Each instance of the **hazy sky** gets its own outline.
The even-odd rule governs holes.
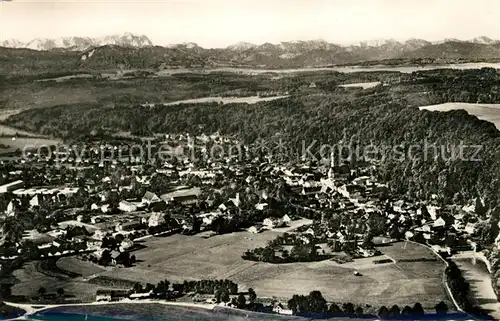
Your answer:
[[[500,40],[500,0],[285,0],[193,0],[189,1],[145,0],[138,1],[122,0],[90,0],[80,1],[58,0],[47,1],[27,0],[0,1],[0,41],[14,38],[25,41],[35,38],[54,38],[64,36],[88,36],[93,37],[128,32],[147,35],[155,44],[162,45],[185,42],[195,42],[205,47],[221,47],[241,41],[246,41],[258,44],[266,42],[276,43],[282,41],[320,39],[343,44],[364,40],[387,38],[402,40],[410,38],[422,38],[433,41],[448,38],[468,39],[478,36],[486,36]]]

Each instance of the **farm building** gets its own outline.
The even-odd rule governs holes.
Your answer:
[[[96,292],[96,301],[103,301],[108,302],[113,301],[117,301],[128,297],[128,291],[126,290],[116,290],[102,289],[98,289]]]

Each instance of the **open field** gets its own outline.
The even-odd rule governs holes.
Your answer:
[[[65,76],[58,77],[54,78],[50,78],[37,80],[37,82],[53,81],[57,82],[61,82],[73,79],[86,78],[92,78],[96,77],[95,75],[91,74],[87,74],[83,73],[85,74],[77,74]]]
[[[17,148],[21,149],[25,146],[22,144],[28,144],[38,146],[42,144],[56,144],[60,141],[55,140],[41,139],[42,138],[47,138],[35,133],[26,131],[12,127],[4,125],[0,125],[0,144],[10,147],[0,150],[0,152],[10,152],[16,150]],[[9,117],[18,113],[21,112],[21,109],[13,110],[0,110],[0,121],[3,121]],[[38,137],[36,138],[18,138],[17,136]],[[12,137],[17,137],[15,142],[12,139]]]
[[[421,245],[409,242],[399,242],[378,247],[384,255],[372,258],[357,259],[353,262],[341,264],[329,260],[307,263],[273,264],[242,260],[241,255],[248,249],[263,246],[289,229],[279,229],[256,234],[241,232],[204,238],[198,236],[174,235],[167,237],[152,237],[139,242],[146,247],[133,252],[139,261],[133,268],[101,268],[89,262],[83,262],[74,257],[61,258],[52,266],[39,261],[29,263],[14,273],[16,284],[13,288],[13,293],[19,295],[36,296],[38,288],[43,286],[50,292],[54,292],[60,287],[80,300],[94,300],[96,289],[110,286],[119,287],[118,283],[103,284],[93,277],[123,280],[129,282],[156,283],[167,278],[170,282],[181,282],[185,280],[214,279],[229,279],[239,284],[242,291],[253,287],[260,297],[275,297],[287,299],[294,294],[306,294],[313,290],[319,290],[328,301],[349,302],[360,304],[383,305],[412,305],[418,301],[428,310],[432,310],[437,302],[444,300],[452,310],[453,306],[448,299],[443,280],[444,265],[431,250]],[[297,220],[292,225],[292,229],[311,222],[308,220]],[[394,262],[374,265],[373,261],[389,258]],[[358,270],[362,276],[354,276],[354,270]],[[417,260],[412,263],[406,260]]]
[[[57,262],[57,267],[63,270],[71,271],[75,273],[79,274],[83,277],[88,277],[105,271],[105,269],[97,265],[90,262],[81,260],[73,256],[61,257]]]
[[[183,100],[166,103],[163,105],[168,106],[181,104],[204,103],[210,103],[215,102],[224,104],[237,103],[243,103],[254,104],[260,101],[269,101],[288,97],[286,96],[276,96],[268,97],[250,96],[248,97],[204,97],[200,98]]]
[[[24,137],[15,137],[15,140],[11,137],[0,137],[0,143],[8,147],[0,149],[0,153],[13,152],[18,149],[22,151],[32,151],[36,152],[41,149],[46,150],[50,146],[58,144],[62,142],[59,140],[42,138]],[[13,130],[17,133],[23,134],[23,131],[15,131],[15,129],[10,128],[0,125],[0,133],[5,133],[6,129],[9,133]]]
[[[97,289],[108,285],[88,281],[87,278],[99,277],[153,284],[165,279],[175,283],[185,280],[214,279],[229,279],[239,284],[242,291],[253,287],[260,297],[275,297],[287,299],[294,294],[306,294],[313,290],[319,290],[328,301],[349,302],[361,304],[382,305],[411,305],[418,301],[428,310],[432,310],[436,303],[443,300],[453,309],[444,287],[443,278],[444,265],[430,250],[418,244],[401,242],[379,247],[385,255],[374,258],[359,259],[342,265],[330,260],[318,262],[282,264],[273,264],[242,260],[241,255],[248,249],[262,246],[283,232],[268,231],[258,234],[241,232],[204,238],[197,236],[175,235],[167,237],[148,238],[141,243],[147,247],[134,252],[139,261],[136,266],[129,268],[101,268],[91,263],[81,261],[74,257],[66,257],[58,260],[54,269],[38,261],[29,263],[13,274],[17,280],[12,293],[19,295],[36,296],[38,288],[43,286],[50,292],[54,292],[60,287],[80,300],[93,300]],[[373,260],[390,258],[395,262],[383,264],[373,264]],[[400,260],[420,258],[423,261],[409,262]],[[354,276],[354,270],[358,270],[362,276]],[[62,269],[70,273],[61,273]]]
[[[68,295],[77,297],[79,300],[88,301],[94,300],[97,287],[96,285],[85,282],[80,277],[72,278],[55,273],[51,273],[46,267],[42,266],[41,261],[35,261],[28,263],[21,269],[14,272],[15,284],[12,288],[13,295],[23,295],[31,297],[38,296],[38,289],[42,287],[46,288],[48,293],[55,293],[58,288],[63,288]],[[73,265],[71,270],[76,269],[80,270],[82,268]],[[87,264],[86,262],[82,262],[81,264]]]
[[[355,83],[339,85],[339,87],[350,88],[355,88],[359,87],[365,89],[372,88],[380,84],[380,82],[366,82],[364,83]]]
[[[411,262],[397,262],[398,259],[411,258],[416,256],[429,259],[433,258],[432,252],[423,246],[408,243],[405,249],[403,242],[379,248],[397,263],[374,265],[368,264],[372,259],[361,259],[344,266],[332,261],[284,264],[278,265],[266,263],[246,261],[241,258],[242,253],[249,248],[261,246],[277,236],[278,232],[268,231],[260,234],[240,232],[203,239],[196,236],[175,235],[165,238],[152,238],[143,242],[147,247],[133,253],[142,261],[135,267],[128,269],[115,269],[101,274],[107,276],[130,280],[154,283],[166,278],[171,281],[229,278],[239,284],[242,291],[250,287],[255,289],[259,296],[288,298],[296,293],[305,294],[313,290],[320,290],[325,298],[330,301],[393,305],[411,305],[418,301],[427,309],[432,309],[437,302],[443,300],[453,309],[452,303],[448,299],[443,281],[444,266],[441,261]],[[353,269],[359,269],[363,276],[354,276]]]
[[[500,130],[500,104],[482,104],[460,103],[446,103],[442,104],[420,107],[421,110],[437,111],[444,112],[455,110],[464,110],[471,115],[477,116],[479,119],[488,121],[492,123]]]

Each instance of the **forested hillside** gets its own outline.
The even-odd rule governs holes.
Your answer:
[[[366,63],[387,64],[442,64],[478,61],[498,61],[500,54],[500,46],[499,42],[483,43],[448,41],[438,44],[433,44],[423,40],[410,40],[404,43],[393,41],[378,45],[364,45],[341,46],[321,41],[303,41],[274,44],[268,43],[240,48],[231,46],[217,49],[203,48],[193,43],[181,44],[167,47],[143,45],[149,43],[149,39],[141,39],[139,47],[129,46],[105,45],[95,47],[91,46],[81,51],[68,51],[64,49],[54,49],[47,51],[39,51],[22,48],[17,49],[0,47],[0,73],[11,74],[29,74],[41,72],[56,72],[81,69],[97,71],[123,69],[152,69],[159,70],[173,68],[213,68],[225,66],[259,68],[297,68]],[[110,43],[123,43],[119,40]],[[47,46],[41,42],[40,47]]]

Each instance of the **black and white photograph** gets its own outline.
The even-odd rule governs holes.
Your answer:
[[[55,321],[223,321],[500,320],[500,0],[0,0],[0,320]]]

